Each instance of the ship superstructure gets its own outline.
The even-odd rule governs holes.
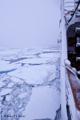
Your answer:
[[[78,77],[80,78],[80,1],[78,0],[76,1],[71,1],[73,2],[69,1],[70,2],[64,2],[64,6],[65,16],[64,15],[65,19],[66,23],[65,22],[66,26],[66,28],[67,34],[66,32],[67,38],[67,43],[68,57],[69,61],[70,59],[71,65],[72,67],[76,68]]]
[[[62,19],[62,57],[61,66],[62,64],[61,70],[61,74],[62,84],[61,88],[62,92],[62,114],[64,114],[62,118],[66,120],[80,120],[80,0],[64,0],[62,1],[61,2]]]

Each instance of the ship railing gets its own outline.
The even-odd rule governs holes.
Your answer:
[[[66,16],[67,15],[71,15],[74,11],[75,7],[75,3],[74,0],[64,0],[64,15]]]
[[[65,20],[67,25],[72,20],[72,18],[77,18],[77,17],[80,17],[80,4],[78,5],[78,2],[79,0],[76,1],[76,0],[65,0],[63,1],[63,5],[64,7],[63,8],[64,8],[64,17],[65,17]],[[78,6],[78,7],[77,7]]]

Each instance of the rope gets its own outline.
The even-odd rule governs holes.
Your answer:
[[[80,0],[79,0],[76,7],[74,12],[73,13],[71,17],[68,21],[69,23],[71,21],[73,17],[77,10],[80,3]]]

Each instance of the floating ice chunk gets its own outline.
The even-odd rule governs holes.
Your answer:
[[[19,62],[22,63],[22,62],[28,64],[42,64],[47,63],[45,62],[49,59],[47,57],[46,59],[40,58],[35,58],[31,59],[26,59],[22,61]]]
[[[7,95],[6,97],[6,101],[10,101],[11,97],[11,95]]]
[[[57,51],[56,53],[42,53],[40,56],[40,57],[45,58],[55,58],[60,57],[60,55]]]
[[[12,93],[13,95],[14,96],[18,96],[16,95],[20,94],[20,87],[19,89],[16,85],[15,87],[17,89],[14,89]]]
[[[11,93],[13,91],[10,89],[3,89],[0,93],[0,95],[5,95]]]
[[[25,67],[16,71],[8,73],[8,75],[13,76],[15,76],[26,80],[27,83],[32,84],[41,84],[45,82],[43,81],[48,81],[49,78],[49,81],[52,81],[50,79],[50,75],[54,77],[52,78],[51,76],[51,79],[55,79],[56,75],[54,74],[55,72],[53,71],[56,71],[56,66],[54,65],[41,65],[39,66],[30,66],[29,68],[25,68]],[[15,83],[17,79],[18,82],[17,78],[16,77],[14,80]],[[52,74],[53,72],[53,76]]]
[[[11,83],[6,87],[12,87],[14,84],[15,83]]]
[[[0,94],[0,101],[4,100],[3,99],[3,96],[2,98]]]
[[[23,98],[26,97],[27,93],[21,93],[19,96],[19,98]]]
[[[23,81],[15,77],[11,77],[12,82],[16,83],[23,84]]]
[[[42,49],[40,48],[30,48],[26,51],[30,54],[31,52],[31,54],[40,53],[42,52]]]
[[[0,83],[0,87],[2,87],[6,84],[5,83],[4,84],[1,80]]]
[[[12,63],[12,65],[5,61],[1,61],[0,59],[0,72],[7,72],[11,71],[16,70],[15,66],[17,65],[13,65]]]
[[[43,119],[46,118],[50,118],[52,120],[55,118],[56,114],[56,110],[59,108],[60,104],[60,95],[56,90],[56,89],[49,87],[47,87],[43,86],[45,87],[34,88],[32,92],[32,95],[28,104],[26,107],[24,112],[22,113],[25,115],[26,115],[24,120],[35,120],[33,119],[37,120],[37,118],[41,120],[43,117]],[[23,118],[20,119],[23,120]]]

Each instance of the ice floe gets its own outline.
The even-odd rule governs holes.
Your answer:
[[[57,112],[60,107],[60,67],[59,69],[60,61],[60,54],[59,50],[55,50],[51,48],[47,49],[49,48],[42,49],[44,48],[31,49],[27,48],[29,49],[9,49],[11,50],[5,49],[1,49],[0,52],[0,97],[0,120],[34,120],[43,119],[47,120],[49,119],[54,120],[56,116]]]

